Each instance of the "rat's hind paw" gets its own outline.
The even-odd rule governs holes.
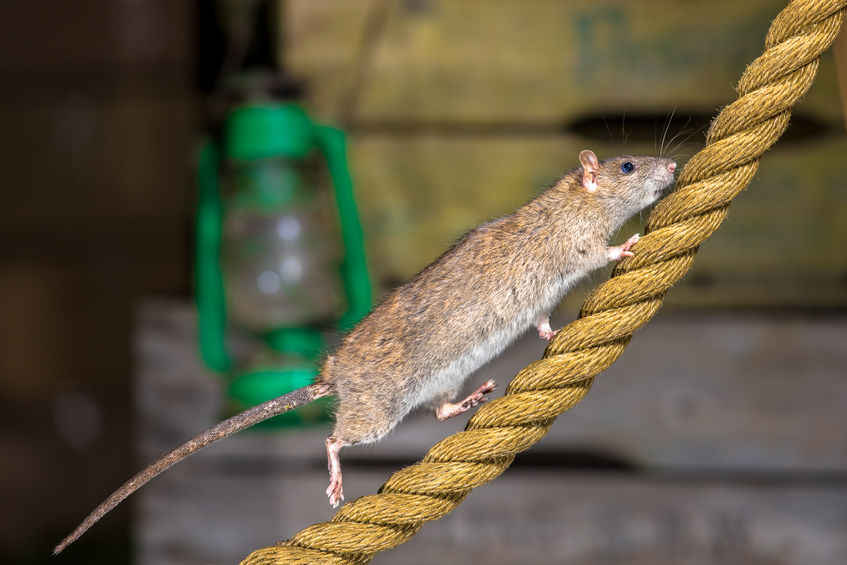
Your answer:
[[[342,488],[341,477],[331,477],[330,483],[326,490],[326,495],[328,496],[330,505],[334,508],[337,508],[344,500],[343,490]]]
[[[487,401],[486,394],[494,390],[495,384],[495,380],[488,380],[470,395],[460,402],[455,404],[451,403],[445,403],[436,410],[436,418],[439,420],[444,420],[461,414],[473,407],[483,403]]]

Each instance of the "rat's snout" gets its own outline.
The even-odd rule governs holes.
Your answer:
[[[661,158],[653,162],[651,181],[644,186],[647,188],[651,203],[660,198],[665,191],[673,184],[677,163],[671,159]]]

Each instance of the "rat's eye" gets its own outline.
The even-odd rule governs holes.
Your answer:
[[[635,166],[633,163],[629,162],[624,162],[621,166],[621,168],[622,172],[627,173],[627,174],[632,172],[635,170]]]

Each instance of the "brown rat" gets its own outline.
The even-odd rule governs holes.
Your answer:
[[[451,402],[471,373],[497,355],[533,324],[543,339],[553,338],[548,314],[575,283],[590,272],[633,253],[629,250],[638,240],[637,233],[620,246],[608,247],[608,241],[627,219],[657,200],[673,182],[675,162],[661,157],[616,157],[599,163],[594,153],[585,149],[579,156],[581,167],[564,175],[557,183],[512,214],[483,224],[470,232],[406,284],[393,291],[343,339],[339,347],[325,361],[315,383],[252,408],[218,424],[150,465],[122,486],[88,516],[53,552],[60,552],[121,501],[165,469],[208,444],[271,417],[331,394],[337,398],[334,432],[326,441],[330,481],[326,493],[335,508],[343,499],[339,451],[344,446],[376,442],[386,436],[413,408],[424,406],[433,409],[439,421],[456,415],[486,400],[484,395],[495,388],[492,380],[458,403]]]

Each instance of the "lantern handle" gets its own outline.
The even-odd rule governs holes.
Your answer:
[[[215,372],[225,372],[231,368],[231,360],[226,349],[225,337],[226,331],[226,307],[220,261],[221,238],[223,215],[223,208],[218,176],[219,152],[214,140],[209,139],[202,143],[198,156],[196,172],[197,206],[195,230],[196,243],[195,262],[195,297],[198,320],[198,332],[200,353],[206,365]]]
[[[341,267],[341,273],[344,281],[348,308],[337,324],[341,330],[348,330],[370,311],[372,297],[370,281],[368,274],[362,229],[355,200],[353,185],[347,162],[346,141],[344,131],[327,126],[316,126],[316,135],[319,146],[327,162],[334,189],[341,227],[341,232],[344,248],[344,257]]]

